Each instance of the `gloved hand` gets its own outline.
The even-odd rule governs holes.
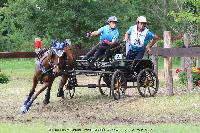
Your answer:
[[[107,40],[103,40],[103,43],[109,45],[110,43],[111,42]]]
[[[93,32],[87,32],[86,35],[86,37],[91,37],[91,33]]]
[[[150,47],[147,47],[146,50],[149,55],[151,55],[152,54],[151,49]]]

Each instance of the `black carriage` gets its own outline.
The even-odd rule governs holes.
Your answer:
[[[121,97],[125,95],[125,92],[127,88],[137,88],[139,93],[142,97],[150,97],[155,96],[158,90],[158,87],[159,83],[157,75],[154,71],[154,66],[151,60],[150,59],[134,60],[125,60],[123,54],[117,54],[116,53],[115,58],[106,59],[108,58],[102,58],[98,60],[93,64],[89,64],[91,63],[87,60],[76,60],[77,65],[75,70],[72,71],[70,75],[71,75],[68,83],[66,88],[67,88],[70,97],[71,99],[74,95],[76,86],[77,87],[83,87],[94,88],[98,87],[101,94],[104,95],[112,95],[116,101],[117,100],[121,98]],[[78,85],[75,81],[75,80],[74,76],[82,74],[89,76],[95,75],[99,75],[99,79],[97,84]],[[129,82],[133,83],[131,84],[133,85],[128,85]]]

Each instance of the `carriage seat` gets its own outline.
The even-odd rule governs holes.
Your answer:
[[[118,46],[115,46],[106,50],[104,55],[100,56],[97,60],[98,61],[109,61],[113,60],[116,54],[121,54],[122,52],[120,51],[122,51],[120,46],[116,45]]]

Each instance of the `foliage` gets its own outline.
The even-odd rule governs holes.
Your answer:
[[[157,43],[157,47],[162,48],[164,47],[164,41],[163,40],[159,40]]]
[[[181,39],[177,40],[174,42],[173,41],[172,47],[180,47],[184,46],[184,44],[183,40],[179,40]],[[164,47],[164,41],[163,40],[159,40],[157,43],[157,47],[162,48]]]
[[[173,43],[173,47],[180,47],[184,46],[184,44],[183,40],[177,40]]]
[[[188,20],[195,21],[195,23],[199,21],[199,12],[198,14],[199,2],[196,0],[183,0],[185,1],[177,0],[168,1],[164,0],[162,1],[154,0],[156,1],[142,0],[116,0],[81,0],[77,1],[65,0],[1,0],[0,5],[0,51],[33,51],[33,46],[34,38],[38,37],[42,38],[44,46],[49,47],[52,39],[56,39],[63,40],[67,38],[70,38],[74,44],[80,44],[84,47],[88,47],[97,42],[98,38],[89,39],[85,38],[85,32],[96,30],[105,24],[108,17],[112,15],[117,16],[119,20],[120,38],[122,40],[125,33],[129,27],[135,24],[135,21],[138,16],[143,15],[147,17],[148,21],[148,28],[153,32],[161,36],[164,30],[169,30],[175,33],[180,32],[184,32],[187,26],[184,18],[188,18]],[[184,8],[184,2],[188,1],[192,1],[192,6],[187,6],[190,8]],[[193,6],[198,7],[193,15],[192,12],[187,12]]]
[[[195,86],[200,86],[200,68],[198,68],[192,67],[192,72],[193,82]],[[187,80],[188,80],[187,76],[187,72],[180,69],[176,69],[176,73],[178,73],[179,81],[181,84],[187,84]]]
[[[190,22],[194,22],[199,23],[200,21],[200,16],[199,18],[200,14],[199,11],[200,5],[200,1],[196,0],[183,0],[182,2],[184,10],[183,10],[179,12],[177,12],[173,11],[169,14],[175,17],[177,19],[174,19],[178,22],[183,21]]]
[[[9,79],[8,76],[3,73],[0,72],[0,82],[1,84],[8,83]]]
[[[85,36],[85,32],[96,30],[105,24],[106,21],[109,16],[114,15],[121,17],[120,21],[123,20],[127,21],[126,17],[131,15],[126,12],[129,7],[126,1],[118,1],[120,2],[103,0],[102,1],[84,0],[79,1],[63,0],[55,1],[51,0],[47,1],[43,0],[19,0],[13,1],[9,0],[7,5],[0,10],[4,17],[1,25],[2,29],[1,34],[5,33],[0,42],[0,43],[8,45],[13,47],[10,49],[15,49],[15,46],[25,45],[28,41],[33,42],[34,38],[39,36],[45,40],[50,39],[56,39],[63,40],[69,37],[75,44],[82,44],[91,42],[96,42],[97,37],[95,40],[88,40]],[[32,44],[28,45],[28,47],[22,47],[23,49],[27,48],[27,49],[32,51]],[[1,50],[6,50],[10,48],[5,47]],[[50,40],[45,45],[49,45],[51,40]],[[123,26],[127,27],[125,22]],[[122,8],[126,6],[127,8]]]
[[[200,26],[200,13],[199,8],[200,10],[200,1],[198,0],[182,0],[180,2],[182,9],[178,11],[171,11],[169,14],[169,16],[173,16],[175,18],[175,22],[177,23],[181,23],[181,24],[183,27],[185,33],[193,34],[192,35],[196,37],[195,38],[192,43],[194,45],[198,45],[199,41],[199,39],[200,33],[198,32],[200,29],[199,24]]]

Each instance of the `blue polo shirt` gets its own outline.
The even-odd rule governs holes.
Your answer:
[[[147,28],[143,29],[145,30],[141,32],[137,31],[137,25],[133,25],[135,26],[131,26],[127,32],[126,32],[129,36],[130,41],[130,45],[129,50],[136,51],[144,51],[146,46],[147,46],[148,43],[153,39],[154,35],[152,32],[150,32]]]
[[[111,42],[117,42],[119,38],[119,32],[118,28],[113,28],[113,29],[109,27],[111,26],[107,25],[105,26],[104,26],[99,29],[98,30],[99,34],[100,32],[100,41],[107,40]]]

